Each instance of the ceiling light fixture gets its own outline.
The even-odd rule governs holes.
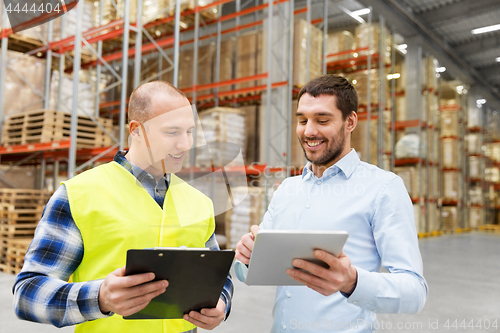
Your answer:
[[[480,28],[474,29],[470,32],[473,34],[480,34],[494,31],[499,30],[500,30],[500,24],[495,24],[497,25],[493,25]]]
[[[500,62],[500,57],[498,57],[494,60],[496,60],[496,62]]]
[[[352,12],[353,15],[362,16],[360,15],[365,15],[369,13],[370,13],[370,9],[369,8],[365,8],[363,9],[357,10]]]
[[[401,53],[406,54],[407,52],[407,46],[408,48],[407,44],[399,44],[401,45],[397,45],[396,47]]]
[[[446,67],[437,67],[436,70],[437,73],[441,73],[446,71]]]
[[[357,21],[362,24],[365,23],[366,23],[366,21],[358,15],[355,14],[349,10],[340,5],[337,5],[337,9],[338,8],[345,13]]]

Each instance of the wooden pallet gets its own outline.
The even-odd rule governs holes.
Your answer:
[[[0,271],[10,274],[18,274],[22,269],[24,263],[24,259],[30,244],[32,240],[31,236],[30,238],[10,239],[7,242],[7,249],[4,254],[4,255],[0,260]]]
[[[478,228],[482,231],[493,232],[500,232],[500,225],[488,224],[486,224],[481,226]]]
[[[30,204],[45,205],[48,201],[52,193],[43,190],[27,189],[18,189],[4,188],[0,188],[0,203],[6,204],[19,205]]]
[[[2,142],[4,146],[18,145],[34,143],[39,143],[64,140],[70,138],[71,120],[71,115],[63,112],[51,110],[36,110],[13,115],[6,119],[2,138]],[[95,123],[90,118],[82,116],[78,116],[77,131],[77,147],[82,148],[104,147],[112,144],[111,138]],[[98,117],[98,121],[108,132],[112,133],[112,120]]]

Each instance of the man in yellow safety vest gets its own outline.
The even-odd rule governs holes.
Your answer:
[[[131,94],[128,111],[131,142],[129,151],[119,151],[113,161],[87,171],[63,183],[54,194],[47,205],[25,259],[25,264],[14,285],[14,305],[17,316],[22,319],[62,326],[76,325],[76,332],[193,332],[198,327],[213,329],[229,315],[233,288],[229,275],[216,308],[192,311],[179,320],[124,320],[122,316],[133,314],[146,307],[149,302],[168,288],[168,281],[153,281],[154,273],[125,276],[126,251],[131,248],[172,247],[208,247],[213,250],[219,249],[214,233],[215,227],[213,205],[209,198],[177,177],[175,173],[181,169],[183,160],[193,143],[192,133],[195,126],[192,107],[182,91],[165,82],[157,81],[141,85]]]

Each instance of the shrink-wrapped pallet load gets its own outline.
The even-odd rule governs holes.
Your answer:
[[[78,87],[78,104],[77,115],[88,116],[95,114],[94,113],[95,100],[92,92],[93,88],[91,84],[84,80],[82,75]],[[62,81],[60,101],[60,109],[59,111],[67,113],[72,113],[73,105],[73,98],[74,94],[73,87],[74,87],[72,75],[64,74]],[[57,102],[59,87],[59,76],[57,73],[53,73],[51,79],[49,108],[55,110],[57,109]]]
[[[470,133],[465,136],[466,146],[469,154],[481,154],[482,152],[481,146],[480,135],[477,133]]]
[[[446,138],[441,140],[442,148],[442,161],[443,167],[448,168],[457,168],[459,163],[458,158],[458,142],[456,139],[452,138]]]
[[[472,186],[469,190],[469,199],[471,204],[480,205],[484,204],[483,203],[483,193],[481,187],[478,185],[474,185],[476,186]]]
[[[441,135],[445,137],[446,136],[457,136],[457,127],[458,129],[457,120],[457,116],[458,116],[456,111],[442,111],[441,114]]]
[[[425,210],[421,207],[419,203],[415,203],[414,205],[413,203],[415,219],[415,224],[417,232],[418,233],[424,233],[426,229],[426,217],[424,212]]]
[[[470,178],[482,179],[482,173],[481,171],[482,169],[481,161],[481,157],[473,156],[471,156],[467,159],[469,159],[469,174]]]
[[[459,197],[460,186],[459,181],[461,174],[456,171],[442,171],[443,193],[443,198],[451,200],[457,200]]]
[[[302,87],[310,80],[321,75],[322,73],[322,60],[323,34],[321,30],[311,24],[309,25],[310,37],[310,44],[307,43],[308,27],[307,21],[301,19],[295,22],[294,29],[293,58],[293,86]],[[309,49],[309,78],[307,78],[307,52]]]
[[[476,229],[477,228],[483,224],[483,209],[479,207],[472,207],[470,208],[469,209],[469,227],[472,228]]]
[[[30,110],[36,110],[43,107],[42,95],[44,91],[45,63],[45,59],[41,59],[33,56],[29,56],[18,52],[11,51],[7,51],[7,59],[10,60],[6,72],[4,100],[4,116]]]
[[[245,115],[243,111],[239,109],[223,107],[217,107],[203,111],[199,114],[202,130],[197,130],[197,142],[203,142],[204,140],[208,143],[215,142],[231,143],[233,145],[220,145],[217,149],[213,149],[209,152],[208,150],[202,150],[196,157],[196,166],[211,166],[212,162],[216,166],[221,166],[234,165],[237,161],[232,162],[236,156],[241,152],[243,157],[245,156],[244,150],[245,144]]]

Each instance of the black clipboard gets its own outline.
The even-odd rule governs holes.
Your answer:
[[[166,280],[170,282],[164,293],[156,297],[142,310],[134,314],[122,318],[127,319],[182,319],[183,315],[193,310],[198,312],[203,308],[215,308],[225,283],[235,255],[233,250],[212,251],[208,249],[193,249],[166,248],[162,249],[154,249],[128,250],[125,275],[130,275],[151,272],[155,273],[155,280]]]

